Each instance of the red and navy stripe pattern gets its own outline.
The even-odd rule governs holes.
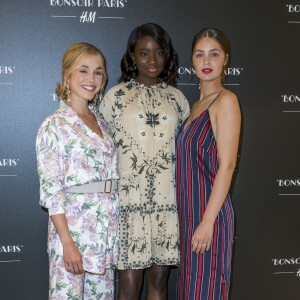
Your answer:
[[[180,231],[180,264],[178,272],[178,300],[228,300],[229,287],[230,281],[231,262],[234,227],[234,214],[233,209],[229,195],[227,196],[215,222],[212,243],[210,249],[202,254],[196,254],[192,251],[191,240],[194,231],[201,221],[210,195],[218,168],[218,151],[216,142],[212,128],[208,108],[189,124],[187,128],[183,131],[183,125],[177,136],[177,168],[176,172],[177,180],[177,197]]]

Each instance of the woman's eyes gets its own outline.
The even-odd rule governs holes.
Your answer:
[[[157,56],[164,56],[164,52],[162,51],[157,51],[159,52],[155,52],[154,55]],[[149,54],[149,52],[141,52],[140,55],[144,57],[148,56]]]
[[[213,53],[210,53],[210,57],[214,57],[212,58],[216,57],[219,57],[219,53],[215,52],[211,52]],[[201,58],[205,55],[202,53],[197,53],[196,56],[196,58]]]
[[[80,69],[79,72],[83,74],[87,74],[88,72],[88,71],[84,69]],[[98,70],[100,71],[95,71],[94,75],[95,74],[96,75],[103,75],[102,72],[103,71]]]
[[[211,55],[211,57],[218,57],[220,55],[218,53],[214,52],[212,52]]]

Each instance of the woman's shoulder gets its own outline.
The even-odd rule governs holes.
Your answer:
[[[216,100],[216,105],[214,105],[217,110],[224,110],[231,109],[239,107],[239,105],[238,98],[236,94],[226,89],[221,92]]]
[[[104,97],[108,95],[115,95],[118,91],[122,90],[125,94],[125,91],[127,91],[127,88],[126,87],[128,86],[129,82],[122,82],[120,83],[119,83],[115,85],[110,88],[109,88]]]
[[[169,92],[175,93],[176,94],[183,95],[183,94],[178,88],[171,85],[166,85],[166,88],[165,89]]]
[[[62,114],[61,107],[61,103],[59,107],[59,108],[55,110],[52,114],[48,115],[44,120],[41,125],[40,128],[47,127],[56,127],[57,123],[61,120],[64,120],[65,118],[64,114]]]
[[[217,99],[217,103],[219,104],[226,105],[230,105],[235,104],[238,100],[236,94],[229,90],[225,89],[219,95]]]
[[[167,86],[163,89],[165,92],[166,93],[175,95],[178,98],[185,98],[184,94],[176,87],[169,85],[165,85]]]
[[[57,125],[57,121],[56,114],[54,113],[46,117],[40,126],[38,130],[38,135],[42,135],[46,133],[50,133],[51,132],[56,131]]]
[[[57,123],[56,112],[54,112],[54,113],[46,117],[38,129],[36,143],[39,144],[39,141],[48,140],[50,139],[51,141],[57,134]]]
[[[166,93],[171,94],[175,97],[178,103],[182,105],[187,105],[188,103],[188,101],[182,91],[180,90],[176,87],[168,85],[166,89]]]

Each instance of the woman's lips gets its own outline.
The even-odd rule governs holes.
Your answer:
[[[148,67],[148,71],[152,73],[153,73],[157,72],[157,68],[153,67],[149,68]]]
[[[203,70],[202,68],[202,72],[205,74],[208,74],[212,72],[214,70],[210,68],[204,68]]]
[[[96,87],[91,85],[82,85],[83,89],[89,92],[94,92],[94,91]]]

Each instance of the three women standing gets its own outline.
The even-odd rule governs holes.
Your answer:
[[[228,193],[236,163],[239,139],[241,117],[237,97],[231,92],[225,89],[222,83],[224,71],[228,64],[230,57],[230,43],[223,33],[216,29],[209,28],[201,30],[194,38],[192,45],[192,59],[196,74],[200,81],[200,99],[194,104],[190,115],[180,130],[177,139],[177,196],[180,230],[180,265],[178,275],[178,299],[185,300],[191,300],[228,299],[233,238],[234,234],[234,215],[230,197]]]
[[[170,37],[160,26],[151,23],[142,25],[134,29],[130,35],[126,51],[121,63],[122,75],[120,79],[121,83],[110,89],[101,103],[100,110],[111,129],[113,137],[118,149],[120,177],[119,185],[120,207],[119,227],[120,231],[120,252],[118,264],[120,284],[119,300],[126,299],[130,300],[139,299],[144,272],[147,280],[147,299],[167,299],[167,284],[170,265],[178,265],[179,261],[178,220],[176,204],[175,176],[175,136],[179,127],[189,114],[189,104],[181,92],[173,87],[176,83],[178,64],[177,55],[173,48]]]
[[[50,210],[48,244],[50,275],[49,299],[65,299],[71,297],[80,299],[92,297],[113,299],[113,264],[118,264],[120,283],[119,299],[139,299],[144,272],[148,287],[147,299],[167,299],[167,283],[170,266],[179,264],[179,246],[174,174],[175,156],[175,138],[178,128],[182,125],[177,137],[177,197],[180,228],[181,256],[178,276],[178,299],[228,299],[234,221],[232,205],[228,193],[235,165],[239,141],[240,121],[240,112],[236,96],[223,87],[222,79],[230,58],[230,44],[221,32],[215,29],[204,29],[195,36],[192,48],[193,64],[201,86],[200,99],[194,104],[191,114],[183,125],[189,113],[189,105],[182,93],[173,87],[176,81],[178,64],[177,57],[168,34],[158,25],[150,23],[135,28],[129,37],[127,50],[121,62],[122,74],[119,84],[109,91],[100,105],[100,111],[109,125],[113,135],[112,139],[102,121],[88,105],[91,99],[97,100],[103,89],[106,79],[104,58],[98,49],[86,43],[74,44],[66,51],[63,61],[62,82],[58,85],[57,94],[62,99],[59,109],[45,120],[40,128],[37,139],[38,170],[41,184],[41,197],[40,204]],[[119,185],[120,205],[120,217],[118,213],[118,197],[115,191],[118,177],[117,164],[117,151],[120,157],[119,161],[120,179]],[[120,255],[117,263],[118,245],[118,217],[120,234]]]

